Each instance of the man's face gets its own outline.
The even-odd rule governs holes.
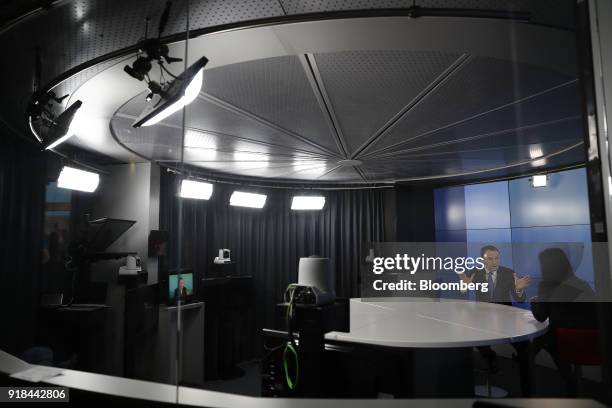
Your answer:
[[[500,256],[498,251],[492,250],[486,250],[483,256],[484,262],[485,267],[487,271],[495,271],[499,268],[500,260]]]
[[[184,282],[181,278],[181,280],[179,280],[179,289],[182,290],[184,286]]]

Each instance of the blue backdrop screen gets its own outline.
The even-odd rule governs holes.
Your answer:
[[[530,275],[533,280],[528,291],[528,296],[535,295],[540,276],[537,254],[547,247],[554,246],[562,247],[568,256],[577,275],[593,285],[589,206],[585,168],[549,174],[547,187],[532,188],[529,177],[514,180],[436,189],[434,193],[436,225],[436,240],[440,242],[466,242],[468,256],[478,256],[481,244],[490,243],[501,248],[501,264],[511,268],[521,275]]]

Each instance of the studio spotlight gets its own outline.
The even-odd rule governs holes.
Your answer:
[[[61,104],[64,99],[68,97],[68,94],[58,97],[53,91],[43,92],[35,91],[32,96],[28,106],[28,123],[31,131],[38,141],[42,143],[44,141],[36,128],[36,123],[49,127],[53,126],[55,123],[55,115],[52,110],[54,103]]]
[[[164,91],[162,87],[158,82],[154,81],[150,81],[148,84],[148,90],[150,91],[145,98],[147,102],[150,102],[156,94],[160,94]]]
[[[64,166],[61,171],[57,181],[57,187],[86,192],[94,192],[98,186],[100,177],[98,173],[90,172],[67,166]]]
[[[531,159],[533,159],[530,164],[534,167],[540,167],[546,165],[547,161],[546,158],[543,157],[544,155],[542,147],[540,144],[534,144],[529,146],[529,155]]]
[[[124,67],[124,71],[134,78],[140,81],[144,80],[146,75],[148,74],[152,67],[151,63],[149,59],[145,57],[138,57],[131,66],[127,65]]]
[[[548,178],[546,174],[539,174],[541,175],[536,175],[532,176],[531,181],[532,187],[536,188],[541,187],[546,187],[547,185],[547,180]]]
[[[33,117],[37,118],[42,116],[43,117],[50,113],[49,109],[53,107],[53,103],[61,104],[65,98],[69,97],[68,93],[60,97],[58,97],[53,91],[46,92],[34,92],[28,107],[28,114]]]
[[[264,207],[266,202],[267,197],[266,195],[251,193],[236,191],[234,191],[230,198],[230,205],[235,206],[255,208],[259,208],[260,209]]]
[[[185,198],[200,199],[207,200],[211,197],[213,190],[213,185],[209,183],[196,181],[192,180],[184,179],[181,181],[180,197]]]
[[[73,121],[76,114],[82,103],[79,99],[70,106],[50,124],[49,129],[45,138],[45,150],[53,149],[73,136],[74,132],[70,130],[70,126]]]
[[[172,1],[167,1],[165,8],[160,18],[157,38],[147,38],[150,19],[147,16],[145,26],[144,39],[137,44],[139,52],[138,56],[132,64],[124,66],[124,71],[133,78],[141,81],[146,80],[150,93],[146,96],[147,103],[157,94],[162,96],[167,88],[163,75],[163,71],[173,78],[177,78],[163,65],[181,61],[182,59],[169,56],[169,49],[167,45],[162,43],[160,39],[167,23],[172,5]],[[159,65],[161,73],[161,84],[151,80],[149,76],[154,60]]]
[[[291,209],[294,210],[320,210],[324,207],[325,203],[325,197],[321,196],[294,196],[292,200]]]
[[[157,99],[149,106],[145,110],[137,120],[131,125],[135,128],[142,126],[149,126],[157,123],[179,110],[193,101],[197,96],[201,89],[203,81],[203,70],[208,61],[207,57],[202,57],[189,67],[186,71],[171,82],[166,90],[160,94],[151,98]]]

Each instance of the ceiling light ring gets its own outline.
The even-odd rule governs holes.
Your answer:
[[[316,21],[326,19],[343,19],[371,17],[397,17],[414,15],[414,11],[409,8],[394,8],[363,10],[359,9],[318,12],[304,14],[286,15],[286,14],[254,20],[243,20],[210,27],[209,26],[191,30],[190,38],[232,30],[241,30],[249,28],[254,28],[278,24],[284,24]],[[419,8],[419,16],[446,17],[495,19],[519,21],[529,21],[528,13],[517,11],[497,11],[469,10],[470,14],[466,14],[465,10]],[[67,70],[49,81],[43,88],[49,90],[54,88],[68,79],[89,68],[116,58],[123,58],[141,50],[142,40],[138,43],[91,59]],[[157,39],[162,45],[183,40],[185,35],[181,32],[163,36],[163,29],[167,21],[170,8],[168,1],[160,19],[160,28]],[[146,17],[144,22],[148,24],[150,17]],[[536,22],[530,21],[531,25],[540,25]],[[6,27],[11,27],[11,23]]]

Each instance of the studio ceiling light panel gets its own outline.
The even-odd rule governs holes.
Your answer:
[[[67,166],[64,166],[59,175],[57,182],[57,187],[86,192],[94,192],[98,187],[100,178],[98,173],[91,172],[82,170]]]
[[[532,187],[536,188],[541,187],[546,187],[547,183],[547,175],[545,174],[539,174],[541,175],[536,175],[532,176],[531,181]]]
[[[45,150],[53,149],[63,143],[74,135],[74,131],[71,127],[77,113],[82,104],[81,100],[77,100],[60,115],[56,118],[54,125],[50,127],[47,136],[45,137],[46,141],[45,146]]]
[[[190,180],[185,179],[181,181],[180,197],[185,198],[198,199],[207,200],[211,197],[213,190],[213,185],[209,183]]]
[[[293,210],[320,210],[324,207],[325,203],[325,197],[321,196],[293,196],[291,208]]]
[[[151,126],[161,121],[192,102],[198,95],[202,87],[203,81],[203,70],[208,61],[207,57],[202,57],[193,64],[182,74],[170,84],[167,90],[161,95],[156,95],[152,104],[148,106],[138,119],[131,125],[135,128],[143,126]]]
[[[236,206],[254,208],[263,208],[266,202],[267,196],[262,194],[249,193],[245,192],[236,191],[231,194],[230,200],[230,206]]]

